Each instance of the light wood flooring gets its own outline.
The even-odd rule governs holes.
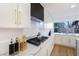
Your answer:
[[[76,56],[76,49],[74,48],[72,48],[60,45],[55,44],[54,48],[51,54],[51,56]]]

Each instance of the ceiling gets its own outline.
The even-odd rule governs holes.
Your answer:
[[[42,5],[47,9],[52,16],[66,16],[79,15],[79,3],[43,3]],[[75,4],[75,8],[74,6]],[[72,5],[72,9],[71,7]],[[73,9],[73,7],[74,7],[74,8]]]

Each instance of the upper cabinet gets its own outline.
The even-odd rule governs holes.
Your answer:
[[[44,21],[44,7],[39,3],[31,3],[31,16],[36,18],[42,21]]]
[[[17,9],[17,24],[21,27],[29,28],[31,26],[30,13],[30,4],[27,3],[27,4],[22,3],[24,4],[21,3],[16,6],[18,6]]]
[[[1,4],[0,5],[0,27],[3,28],[25,28],[30,27],[30,4],[26,4],[22,3],[24,4],[20,3],[16,4],[18,3],[3,3]]]

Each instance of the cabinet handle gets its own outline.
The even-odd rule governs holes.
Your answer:
[[[17,10],[15,8],[15,24],[17,24]]]
[[[18,17],[17,21],[18,19],[18,24],[21,24],[22,13],[19,9],[18,11]]]
[[[17,10],[19,9],[16,10],[15,8],[15,24],[20,25],[21,23],[21,17],[22,19],[21,13],[22,15],[21,11]]]

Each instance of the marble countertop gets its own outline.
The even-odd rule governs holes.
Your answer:
[[[70,35],[79,36],[79,34],[71,33],[53,33],[54,35],[58,34],[59,35]]]
[[[21,55],[26,56],[34,56],[40,49],[44,47],[47,42],[48,42],[51,37],[51,35],[46,41],[42,43],[38,46],[36,46],[32,44],[28,43],[27,46],[27,47],[26,51],[22,52],[19,53],[14,55],[15,56],[23,56]],[[2,54],[2,56],[9,56],[9,55],[8,51],[7,53]]]

